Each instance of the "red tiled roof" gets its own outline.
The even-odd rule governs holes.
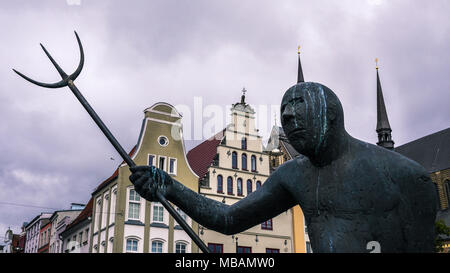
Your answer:
[[[81,222],[87,218],[92,216],[93,203],[93,199],[92,196],[88,203],[78,216],[65,228],[65,230],[69,230],[72,227]]]
[[[187,159],[193,171],[198,175],[200,179],[203,178],[217,153],[217,148],[224,136],[225,129],[224,129],[218,133],[214,136],[203,142],[189,151],[187,154]]]

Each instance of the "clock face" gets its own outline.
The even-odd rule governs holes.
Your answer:
[[[168,145],[169,141],[168,141],[167,137],[163,136],[160,136],[158,139],[158,143],[162,146],[164,147]]]

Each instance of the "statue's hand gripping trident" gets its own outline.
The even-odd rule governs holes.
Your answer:
[[[61,81],[54,83],[43,83],[34,80],[13,69],[13,71],[28,81],[39,86],[49,88],[58,88],[68,86],[73,93],[86,110],[120,155],[130,168],[132,172],[139,172],[141,167],[138,167],[115,138],[74,84],[74,80],[79,76],[84,64],[84,54],[81,42],[77,33],[75,32],[80,51],[80,61],[78,66],[74,73],[67,75],[56,62],[48,52],[45,47],[41,44],[42,48],[55,67],[62,78]],[[163,193],[165,188],[164,186],[172,180],[169,175],[162,171],[150,166],[152,178],[156,183],[156,187],[149,188],[147,192],[149,194],[148,199],[160,202],[169,212],[185,231],[204,253],[208,253],[210,251],[203,242],[179,214],[175,210],[166,199]],[[141,183],[144,181],[135,181],[139,183],[137,184],[131,179],[133,184],[138,187],[142,187],[143,184],[148,185],[147,183]],[[154,185],[155,183],[151,183],[149,184]]]

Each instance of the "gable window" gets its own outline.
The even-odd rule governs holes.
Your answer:
[[[153,221],[158,222],[163,222],[164,220],[164,210],[163,206],[158,204],[154,204],[153,207]]]
[[[155,166],[155,155],[153,155],[149,154],[148,157],[148,165],[151,166]]]
[[[256,172],[257,171],[256,162],[256,157],[257,156],[253,155],[251,157],[251,170],[252,172]]]
[[[156,241],[152,241],[152,253],[162,253],[163,242],[158,240],[154,240]]]
[[[232,152],[232,167],[233,169],[237,169],[237,154],[236,152]]]
[[[247,181],[247,194],[248,196],[251,192],[252,194],[252,182],[249,178]]]
[[[233,195],[233,180],[231,176],[230,175],[227,179],[227,193],[231,195],[232,193]]]
[[[241,157],[242,161],[242,170],[247,170],[247,156],[244,152]]]
[[[256,184],[256,189],[257,191],[260,187],[261,189],[261,184],[262,186],[261,181],[257,181]]]
[[[268,221],[262,223],[261,225],[261,229],[268,230],[273,230],[272,219],[271,219],[267,220]]]
[[[165,171],[166,169],[166,165],[165,167],[166,163],[166,157],[162,156],[159,156],[159,161],[158,168]]]
[[[247,148],[247,140],[244,136],[241,141],[241,148],[242,150],[246,150]]]
[[[237,181],[237,195],[242,196],[243,194],[243,183],[242,178],[238,178]]]
[[[126,252],[137,252],[138,250],[138,240],[136,239],[127,239],[126,244]]]
[[[223,193],[223,179],[222,175],[218,175],[217,178],[217,192],[219,193]]]
[[[176,169],[177,167],[177,159],[173,158],[169,158],[169,172],[167,173],[176,175],[177,171]]]
[[[223,244],[209,243],[208,242],[208,247],[211,253],[223,253]]]
[[[176,253],[186,253],[186,243],[178,242],[176,244]]]
[[[140,197],[136,191],[132,189],[130,189],[129,194],[129,201],[128,218],[130,219],[134,219],[139,220],[140,212]]]

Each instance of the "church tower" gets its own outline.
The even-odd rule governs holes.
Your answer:
[[[389,123],[385,105],[382,91],[381,84],[378,71],[378,65],[376,65],[377,77],[377,122],[376,131],[378,135],[378,140],[377,145],[383,147],[387,149],[394,150],[394,142],[392,139],[391,133],[392,131]],[[376,59],[376,63],[379,61]]]

